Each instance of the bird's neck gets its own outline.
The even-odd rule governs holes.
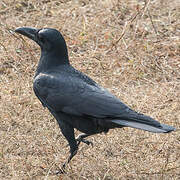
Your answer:
[[[35,76],[36,76],[40,73],[42,72],[46,72],[50,70],[57,69],[59,66],[69,64],[68,54],[67,56],[67,54],[63,55],[59,55],[57,51],[57,53],[53,53],[41,52],[41,55],[38,65]]]

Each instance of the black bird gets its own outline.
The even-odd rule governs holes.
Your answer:
[[[162,124],[150,117],[136,112],[131,109],[117,98],[86,75],[72,67],[69,62],[66,43],[60,32],[55,29],[48,28],[38,29],[27,27],[23,27],[15,29],[15,32],[19,33],[35,41],[41,48],[41,57],[34,77],[33,88],[36,95],[41,102],[43,106],[48,108],[51,113],[56,119],[63,134],[69,143],[70,149],[70,155],[66,163],[64,163],[63,168],[72,158],[77,152],[80,142],[83,142],[89,145],[91,142],[85,139],[88,136],[103,132],[107,133],[109,129],[126,127],[130,127],[156,133],[167,133],[175,130],[175,128],[168,125]],[[82,132],[84,132],[75,139],[74,129],[75,128]]]

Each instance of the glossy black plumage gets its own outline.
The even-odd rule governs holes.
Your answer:
[[[42,29],[23,27],[15,30],[16,32],[26,36],[35,41],[41,48],[41,56],[34,79],[33,88],[36,95],[39,99],[44,107],[47,107],[56,119],[64,136],[65,136],[70,146],[70,152],[71,154],[67,162],[76,154],[80,141],[90,145],[90,142],[83,138],[91,135],[103,132],[108,132],[108,130],[114,128],[131,127],[157,133],[165,133],[173,131],[174,127],[162,124],[148,116],[135,112],[108,91],[100,86],[86,75],[78,71],[71,66],[69,62],[67,49],[65,40],[58,30],[48,28]],[[75,140],[74,131],[74,127],[84,133]]]

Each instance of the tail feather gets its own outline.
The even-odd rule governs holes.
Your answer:
[[[147,131],[157,133],[167,133],[175,130],[175,128],[171,126],[159,123],[159,122],[150,117],[134,111],[131,112],[131,113],[123,115],[125,116],[117,119],[114,119],[110,121],[112,122],[122,126],[135,128]]]
[[[139,129],[151,132],[158,133],[168,133],[175,130],[175,128],[171,126],[163,124],[159,124],[161,125],[157,127],[158,126],[154,126],[149,124],[141,123],[136,121],[120,120],[112,120],[110,121],[120,125],[127,127],[130,127]]]

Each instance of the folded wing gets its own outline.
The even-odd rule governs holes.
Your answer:
[[[58,73],[53,73],[49,74],[41,74],[35,79],[34,84],[34,90],[36,94],[44,106],[46,106],[52,111],[59,112],[59,111],[76,116],[93,117],[101,119],[105,119],[119,125],[126,126],[153,132],[169,132],[174,130],[173,127],[161,124],[157,121],[148,116],[138,113],[132,110],[109,92],[96,84],[95,85],[89,84],[77,77],[67,76],[62,76]]]

